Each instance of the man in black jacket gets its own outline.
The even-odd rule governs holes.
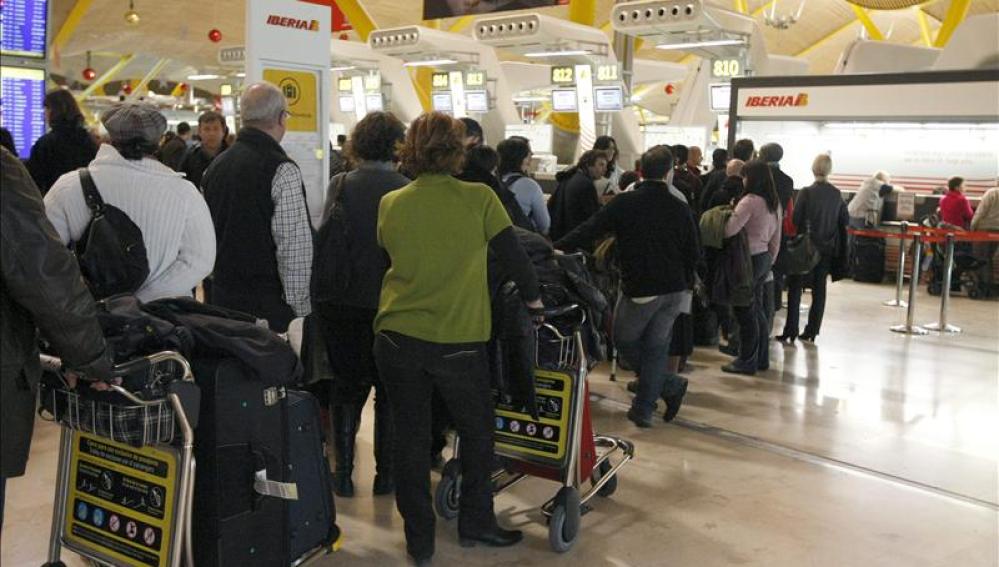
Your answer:
[[[206,111],[199,116],[198,123],[198,131],[199,141],[188,149],[179,160],[176,170],[185,174],[188,180],[192,182],[196,187],[201,187],[203,177],[205,172],[218,155],[225,151],[228,147],[225,139],[228,133],[228,129],[223,116],[215,111]]]
[[[95,304],[81,277],[76,260],[59,239],[47,217],[39,191],[22,163],[6,149],[0,149],[2,180],[0,187],[0,267],[2,274],[0,291],[0,426],[0,524],[2,520],[5,479],[24,475],[32,435],[38,383],[41,375],[37,337],[39,329],[66,365],[89,379],[108,379],[110,372],[110,363],[101,329],[97,321]]]
[[[603,177],[607,168],[608,156],[600,150],[590,150],[583,153],[576,166],[561,172],[555,176],[559,185],[548,204],[551,217],[550,237],[555,241],[565,235],[590,218],[601,208],[594,181]]]
[[[781,171],[779,163],[783,156],[783,149],[778,143],[769,143],[762,146],[759,151],[759,158],[768,163],[772,172],[782,211],[782,216],[784,223],[782,228],[780,250],[778,254],[778,258],[785,252],[789,239],[795,235],[794,226],[790,218],[790,213],[793,209],[794,183],[791,177]],[[774,306],[775,310],[782,307],[782,298],[786,275],[783,271],[781,262],[775,262],[773,268]]]
[[[694,220],[689,208],[671,194],[665,180],[673,165],[673,156],[666,146],[656,146],[642,155],[641,168],[645,178],[633,191],[619,195],[590,219],[554,244],[558,250],[571,250],[588,246],[605,235],[614,234],[622,275],[622,295],[616,307],[614,337],[621,354],[639,373],[638,391],[627,417],[640,427],[650,427],[652,414],[657,406],[657,399],[662,398],[666,404],[665,420],[670,421],[678,412],[687,388],[687,380],[667,372],[672,329],[677,315],[690,310],[694,272],[700,254]]]

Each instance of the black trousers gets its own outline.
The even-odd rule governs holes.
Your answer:
[[[211,285],[210,304],[247,313],[261,319],[267,320],[271,330],[280,333],[286,332],[289,324],[295,317],[295,313],[285,301],[281,290],[247,290],[240,287],[222,285],[216,278]]]
[[[359,407],[363,407],[373,387],[376,392],[376,404],[381,403],[385,396],[373,353],[374,340],[373,323],[377,310],[320,303],[318,307],[318,321],[325,343],[330,366],[333,372],[334,378],[330,391],[330,403],[334,405],[355,404]]]
[[[821,328],[826,300],[827,283],[831,268],[832,260],[830,256],[823,254],[819,262],[809,275],[788,275],[788,284],[787,315],[783,335],[797,338],[799,326],[799,309],[802,292],[805,282],[810,279],[812,283],[812,301],[808,315],[808,321],[804,333],[808,335],[818,335]]]
[[[494,440],[493,436],[494,414],[485,343],[445,344],[433,343],[392,332],[384,332],[376,335],[374,352],[380,375],[388,392],[396,431],[394,454],[397,506],[404,520],[408,554],[419,560],[433,555],[435,518],[430,491],[432,396],[436,387],[454,419],[461,442],[461,493],[458,530],[461,535],[476,535],[492,530],[496,524],[492,499],[491,474]]]
[[[771,259],[768,252],[752,255],[752,262],[754,273],[752,302],[747,306],[738,306],[733,309],[738,320],[740,337],[740,355],[734,363],[742,368],[753,371],[769,367],[769,338],[770,320],[767,313],[767,305],[772,305],[766,296],[768,292],[772,294],[772,288],[766,285],[766,280],[771,268]]]

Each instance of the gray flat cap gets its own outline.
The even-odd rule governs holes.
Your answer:
[[[148,103],[127,101],[117,103],[102,114],[101,120],[108,132],[111,139],[117,141],[126,141],[139,138],[151,143],[158,143],[167,127],[166,119],[155,106]]]

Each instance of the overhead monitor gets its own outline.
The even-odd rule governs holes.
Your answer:
[[[355,101],[352,95],[342,95],[338,97],[338,107],[340,112],[347,113],[351,113],[355,112],[356,104],[355,106]]]
[[[728,111],[730,107],[731,93],[731,85],[726,83],[721,84],[713,84],[709,85],[710,91],[710,109],[713,111]]]
[[[367,112],[383,111],[383,99],[381,93],[370,93],[365,96],[365,103]]]
[[[36,140],[45,133],[44,107],[45,87],[45,70],[0,66],[0,125],[8,129],[11,133],[20,157],[26,159],[30,156],[30,151]]]
[[[449,112],[453,110],[452,100],[450,92],[444,92],[440,93],[433,93],[432,98],[432,106],[435,111],[445,112]]]
[[[46,55],[48,16],[48,0],[5,0],[0,3],[2,7],[2,24],[0,24],[0,52],[4,55],[44,59]]]
[[[577,111],[577,91],[574,89],[552,89],[552,109],[557,112],[573,112]]]
[[[488,112],[488,95],[487,91],[466,91],[466,110],[469,112],[483,113]]]
[[[620,86],[612,86],[610,87],[598,87],[594,89],[594,96],[595,110],[599,112],[607,112],[623,110],[624,102],[623,88]]]

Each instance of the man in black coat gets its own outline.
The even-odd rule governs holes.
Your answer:
[[[548,206],[551,217],[550,237],[555,240],[567,234],[593,216],[601,208],[594,181],[604,176],[608,162],[608,157],[604,152],[597,150],[590,150],[583,153],[576,166],[563,171],[556,175],[559,185],[549,201]]]
[[[110,363],[101,329],[97,321],[95,304],[81,277],[76,259],[60,240],[47,217],[39,191],[25,168],[15,156],[5,149],[0,149],[2,180],[0,187],[0,267],[2,274],[0,287],[0,426],[0,523],[6,479],[24,475],[35,417],[37,388],[41,375],[37,337],[39,329],[67,367],[90,379],[107,379],[110,373]]]

